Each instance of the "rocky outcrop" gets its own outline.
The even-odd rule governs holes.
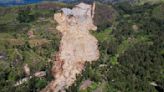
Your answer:
[[[63,92],[63,91],[74,83],[76,79],[76,75],[81,74],[82,70],[84,69],[84,65],[86,62],[90,62],[95,61],[99,58],[99,52],[97,42],[98,42],[96,38],[89,33],[89,30],[95,30],[98,28],[93,24],[93,20],[94,14],[95,4],[91,5],[85,4],[86,3],[81,3],[77,5],[76,5],[73,9],[63,8],[61,13],[58,13],[54,15],[54,19],[56,20],[58,24],[57,29],[58,30],[61,32],[62,36],[60,43],[60,47],[59,51],[56,55],[54,63],[52,70],[52,73],[55,79],[55,80],[50,83],[42,92],[59,92],[59,91]]]

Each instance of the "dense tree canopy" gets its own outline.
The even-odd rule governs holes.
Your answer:
[[[114,5],[109,4],[104,5],[99,3],[97,4],[94,22],[98,27],[98,31],[92,33],[99,41],[100,59],[92,64],[86,64],[85,70],[84,70],[82,75],[77,75],[77,79],[76,83],[67,90],[67,92],[92,92],[100,88],[104,92],[164,92],[164,26],[164,16],[163,11],[164,3],[147,4],[137,5],[130,4],[126,2],[122,2]],[[14,14],[11,10],[6,13],[3,11],[3,16],[0,16],[0,73],[0,92],[38,92],[48,84],[52,80],[51,71],[52,60],[58,48],[60,37],[61,35],[55,30],[56,22],[52,21],[53,19],[53,10],[37,10],[33,9],[21,10],[17,7],[7,9],[18,11],[18,14]],[[13,86],[17,81],[25,77],[23,69],[24,64],[29,64],[31,71],[31,75],[38,71],[46,71],[46,76],[42,78],[38,78],[34,77],[27,82],[17,87]],[[87,89],[83,90],[79,90],[82,81],[86,80],[89,79],[93,82]],[[35,36],[33,38],[29,38],[27,34],[31,30]],[[154,82],[155,86],[153,84]]]

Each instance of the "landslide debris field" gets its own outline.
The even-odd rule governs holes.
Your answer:
[[[95,61],[99,58],[98,43],[98,42],[95,37],[90,34],[89,31],[91,30],[95,30],[98,28],[93,24],[93,20],[92,20],[94,16],[95,4],[91,5],[85,4],[86,3],[81,3],[77,5],[72,9],[64,8],[62,9],[62,13],[58,13],[54,15],[54,19],[56,20],[58,24],[57,29],[58,30],[62,33],[62,37],[60,43],[60,47],[59,51],[56,56],[56,60],[54,61],[54,65],[52,70],[54,78],[56,79],[49,84],[49,88],[48,89],[47,87],[45,92],[50,92],[46,90],[49,90],[56,92],[63,91],[70,86],[76,81],[76,75],[78,75],[83,72],[81,71],[84,69],[84,65],[86,61],[92,62],[90,61]]]

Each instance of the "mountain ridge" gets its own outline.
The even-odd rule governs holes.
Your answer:
[[[89,3],[93,3],[94,1],[102,3],[110,3],[114,4],[122,2],[126,2],[138,4],[150,3],[154,3],[164,1],[164,0],[154,0],[156,1],[152,0],[0,0],[0,6],[9,6],[24,5],[36,3],[49,2],[56,2],[71,3],[78,3],[82,2]]]

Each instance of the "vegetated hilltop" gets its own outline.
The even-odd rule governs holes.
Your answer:
[[[1,92],[7,92],[16,91],[14,92],[23,91],[28,92],[31,90],[36,91],[41,89],[46,86],[46,85],[51,79],[50,68],[51,70],[51,62],[53,58],[54,53],[58,50],[60,35],[55,29],[56,25],[56,21],[52,21],[54,12],[58,11],[58,8],[53,8],[48,5],[53,5],[60,8],[64,5],[65,7],[65,4],[57,3],[51,4],[45,3],[47,4],[31,5],[23,6],[19,7],[1,8],[2,12],[1,10],[0,23],[0,67],[1,65],[0,72],[0,76],[1,74],[0,80],[0,84]],[[29,67],[31,75],[32,75],[36,72],[41,71],[46,71],[47,75],[43,78],[33,78],[28,82],[24,84],[17,87],[14,87],[17,81],[29,76],[25,75],[23,68],[27,63]]]
[[[48,2],[52,2],[50,3],[56,2],[60,2],[67,3],[71,4],[72,2],[72,4],[77,3],[83,2],[86,3],[90,3],[90,4],[96,1],[97,2],[104,3],[105,4],[109,4],[110,3],[115,4],[123,2],[127,2],[133,4],[139,4],[152,3],[152,4],[156,3],[163,2],[163,0],[1,0],[0,2],[0,6],[11,6],[24,5],[37,3]]]
[[[119,3],[111,6],[111,4],[107,4],[103,6],[101,3],[96,5],[101,8],[96,10],[95,15],[95,23],[98,27],[98,32],[91,32],[99,41],[100,59],[96,62],[92,64],[86,64],[85,70],[82,75],[78,75],[76,83],[67,90],[67,92],[90,92],[94,91],[107,92],[116,92],[120,91],[125,92],[163,92],[164,78],[164,69],[163,71],[164,63],[164,31],[163,33],[164,27],[164,16],[163,11],[164,5],[163,3],[147,4],[142,4],[136,5],[125,3]],[[46,86],[52,79],[51,72],[50,73],[51,65],[54,55],[58,51],[59,43],[61,36],[55,28],[57,23],[53,19],[54,12],[58,12],[59,7],[57,10],[53,9],[36,9],[35,5],[29,5],[18,7],[0,8],[0,92],[38,92]],[[30,74],[32,75],[38,71],[46,71],[46,76],[39,78],[35,77],[31,79],[23,84],[16,87],[13,86],[15,83],[23,78],[28,76],[24,74],[23,68],[27,63],[31,71]],[[71,7],[71,5],[64,4],[69,7]],[[64,5],[60,3],[56,5]],[[112,18],[112,21],[107,19]],[[103,19],[105,16],[106,20]],[[101,14],[105,12],[102,16]]]
[[[157,3],[164,2],[164,0],[57,0],[61,2],[72,3],[81,3],[79,2],[91,3],[96,2],[94,1],[99,2],[105,4],[110,4],[108,3],[115,4],[125,2],[127,2],[131,4],[140,4],[151,3],[152,4]]]

